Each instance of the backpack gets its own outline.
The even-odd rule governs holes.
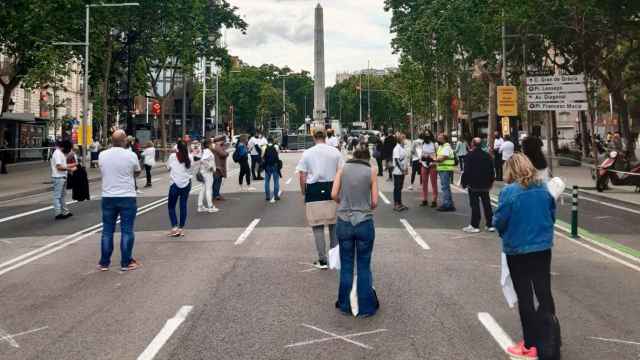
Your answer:
[[[264,166],[273,166],[278,164],[279,156],[278,158],[278,153],[275,147],[275,145],[267,145],[264,156]]]
[[[236,163],[239,163],[241,159],[240,153],[239,152],[239,148],[238,143],[235,148],[235,150],[232,156],[232,160]]]

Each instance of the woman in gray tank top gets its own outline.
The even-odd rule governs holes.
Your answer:
[[[378,198],[377,181],[377,170],[371,167],[369,150],[364,147],[358,147],[353,154],[353,159],[348,161],[337,174],[332,188],[332,198],[338,203],[336,232],[340,248],[340,259],[341,263],[339,292],[336,307],[343,312],[351,314],[350,293],[353,285],[354,275],[354,265],[356,268],[357,280],[358,316],[369,316],[374,315],[379,307],[378,299],[373,288],[373,278],[371,270],[371,259],[375,236],[373,212],[377,205]]]

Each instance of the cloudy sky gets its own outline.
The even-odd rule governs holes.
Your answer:
[[[232,54],[240,57],[244,62],[254,65],[269,63],[281,66],[287,65],[295,71],[306,70],[313,73],[313,33],[314,9],[318,0],[229,0],[233,5],[239,8],[239,13],[249,25],[246,35],[232,31],[227,32],[226,37],[227,44]],[[397,65],[397,56],[392,54],[390,44],[391,36],[389,32],[390,14],[385,12],[383,0],[320,0],[324,10],[326,84],[333,85],[337,72],[360,70],[366,68],[369,59],[373,68],[382,68]]]

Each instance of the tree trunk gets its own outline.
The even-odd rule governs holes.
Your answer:
[[[552,141],[553,151],[555,153],[557,153],[559,149],[558,137],[557,122],[557,113],[553,110],[550,115],[551,123],[551,134],[549,134],[550,137]]]
[[[633,135],[630,128],[630,125],[627,100],[625,100],[623,91],[620,89],[616,89],[611,92],[612,97],[614,106],[619,115],[619,124],[622,138],[626,140],[627,152],[628,159],[635,162],[635,139],[633,139]]]
[[[166,97],[160,97],[158,99],[161,105],[160,125],[159,123],[162,151],[162,158],[165,162],[167,158],[167,147],[166,124],[166,116],[165,112],[166,106]]]
[[[589,133],[587,123],[587,116],[585,111],[580,111],[580,118],[581,138],[580,138],[582,149],[582,153],[583,157],[588,157],[590,152]]]
[[[488,144],[490,153],[493,153],[494,141],[495,140],[494,133],[496,129],[497,97],[497,87],[495,78],[492,75],[489,80],[489,95],[488,128]]]
[[[6,112],[8,112],[9,102],[10,102],[13,89],[17,86],[18,83],[12,80],[7,84],[2,84],[3,89],[2,104],[0,114],[1,115]],[[0,142],[4,141],[6,128],[4,119],[0,123]]]

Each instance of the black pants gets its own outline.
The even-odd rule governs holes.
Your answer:
[[[245,157],[244,159],[241,159],[239,163],[240,167],[239,180],[239,184],[242,185],[243,183],[243,177],[246,178],[246,184],[249,185],[251,184],[251,171],[248,158]]]
[[[258,155],[251,155],[251,173],[254,180],[257,180],[260,176],[261,178],[260,160],[260,156]]]
[[[411,185],[413,185],[415,180],[416,174],[417,174],[421,182],[420,173],[421,169],[419,160],[414,160],[412,161],[411,180]]]
[[[525,346],[529,348],[536,345],[540,338],[541,317],[539,314],[555,314],[555,306],[551,291],[550,270],[551,259],[552,257],[551,250],[537,252],[519,255],[507,255],[507,261],[510,273],[518,299],[518,304]],[[536,297],[539,305],[537,311],[534,306],[534,293]]]
[[[481,201],[486,222],[487,228],[492,227],[492,220],[493,214],[490,200],[489,191],[475,191],[470,189],[468,192],[469,196],[470,206],[472,211],[471,218],[471,225],[478,229],[481,217],[480,208],[480,203]]]
[[[394,185],[394,204],[397,205],[402,205],[402,188],[404,183],[405,175],[393,175]]]
[[[459,166],[459,168],[461,172],[464,172],[465,161],[466,155],[461,155],[463,156],[458,156]]]
[[[381,157],[377,157],[379,158],[376,158],[378,169],[378,176],[384,176],[383,170],[384,172],[383,165],[383,161]]]
[[[152,167],[149,165],[144,165],[145,170],[146,174],[146,178],[147,180],[146,184],[147,186],[151,186],[152,182],[151,173]]]
[[[501,181],[503,180],[503,167],[502,154],[496,151],[494,155],[494,166],[495,170],[496,180]]]

